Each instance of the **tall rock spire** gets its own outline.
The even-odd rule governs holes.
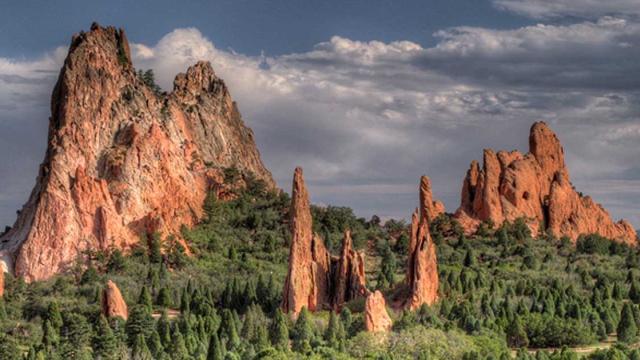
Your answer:
[[[319,235],[313,233],[309,196],[304,181],[302,168],[295,168],[293,180],[290,224],[292,237],[290,247],[288,272],[284,285],[282,307],[283,311],[296,314],[304,307],[311,311],[327,309],[340,309],[343,304],[359,296],[365,296],[367,292],[365,284],[363,255],[352,249],[350,232],[346,229],[340,257],[331,256]]]
[[[406,280],[409,290],[409,297],[405,300],[404,305],[406,308],[413,309],[419,308],[422,304],[432,305],[437,301],[439,283],[436,248],[431,238],[429,228],[429,220],[431,212],[426,210],[421,211],[417,210],[413,213],[410,229],[410,238]],[[425,199],[432,199],[431,186],[423,186],[430,183],[427,177],[423,176],[421,180],[420,191],[421,204],[423,204]]]
[[[114,282],[109,279],[103,291],[102,300],[102,313],[105,317],[109,318],[114,317],[119,317],[124,320],[128,320],[128,309],[120,290]]]
[[[224,168],[233,166],[244,172],[251,172],[270,187],[275,187],[272,177],[262,163],[251,132],[244,124],[224,82],[216,77],[209,63],[200,62],[176,77],[174,93],[161,93],[144,82],[132,66],[126,35],[123,30],[94,24],[89,32],[81,32],[73,37],[68,54],[52,95],[48,147],[33,190],[12,229],[1,238],[0,255],[7,268],[28,281],[43,279],[70,268],[84,250],[127,249],[138,242],[141,234],[157,233],[179,235],[181,226],[193,226],[203,215],[202,205],[210,187],[222,181]]]
[[[505,221],[512,221],[524,217],[533,233],[537,234],[541,231],[548,231],[557,237],[566,236],[575,241],[582,234],[598,233],[614,240],[630,244],[636,244],[636,232],[627,221],[614,222],[605,209],[590,198],[579,193],[572,186],[564,159],[564,150],[556,134],[543,122],[536,122],[531,126],[529,138],[529,153],[523,155],[515,150],[511,152],[484,150],[484,166],[480,171],[477,162],[473,161],[463,183],[460,207],[455,215],[468,233],[473,233],[481,222],[490,220],[498,227]]]

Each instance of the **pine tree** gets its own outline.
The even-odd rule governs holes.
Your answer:
[[[164,352],[164,347],[157,331],[154,329],[151,333],[151,334],[148,341],[147,342],[148,347],[154,359],[157,359],[161,357]]]
[[[146,286],[143,286],[140,293],[137,303],[146,307],[149,313],[153,313],[153,305],[151,296]]]
[[[57,330],[56,330],[48,319],[43,322],[43,331],[42,344],[47,348],[53,348],[58,345],[59,341],[59,334]]]
[[[170,291],[166,288],[164,287],[159,290],[157,298],[156,303],[159,307],[166,308],[172,307],[171,306],[171,298],[169,292]]]
[[[63,325],[61,329],[61,333],[62,355],[67,358],[76,359],[91,359],[90,350],[91,352],[90,344],[92,330],[85,317],[76,313],[65,313],[63,320]]]
[[[207,355],[207,360],[223,360],[223,355],[222,348],[218,335],[215,333],[213,333],[209,341],[209,345]]]
[[[238,333],[236,320],[234,318],[232,311],[225,309],[223,313],[223,320],[220,329],[221,337],[226,338],[226,348],[228,351],[232,351],[236,350],[239,346],[241,341]]]
[[[342,342],[344,338],[344,329],[342,329],[342,324],[335,313],[336,312],[331,311],[328,325],[325,331],[324,335],[324,339],[330,347],[340,350],[342,346]]]
[[[157,264],[162,261],[162,246],[161,235],[156,231],[151,237],[149,241],[149,259],[151,263]]]
[[[174,326],[171,341],[170,353],[173,360],[186,360],[190,358],[184,339],[180,331],[178,326]]]
[[[640,288],[636,282],[637,281],[633,281],[631,284],[630,289],[628,295],[630,300],[635,304],[640,304]]]
[[[0,359],[7,360],[22,360],[22,355],[17,343],[13,338],[8,335],[0,334]]]
[[[169,347],[171,343],[171,328],[166,310],[164,310],[161,315],[157,323],[157,332],[164,347]]]
[[[311,344],[313,337],[313,330],[310,318],[310,315],[306,307],[303,307],[299,314],[294,326],[293,339],[293,350],[305,354],[309,354],[311,351]]]
[[[130,312],[128,319],[125,326],[125,329],[129,346],[131,346],[140,333],[146,339],[149,337],[154,327],[154,321],[146,305],[135,305]]]
[[[282,311],[278,308],[276,311],[273,322],[271,332],[272,337],[271,340],[272,343],[275,348],[282,351],[289,351],[289,330],[285,316]]]
[[[58,303],[54,301],[55,302],[51,302],[48,306],[47,313],[45,317],[50,322],[54,329],[58,330],[62,327],[63,323],[62,315],[61,315]]]
[[[522,325],[518,316],[514,316],[513,320],[510,323],[505,332],[507,337],[507,343],[510,347],[517,348],[524,348],[528,346],[529,342],[527,335],[523,326]]]
[[[471,267],[476,265],[476,259],[472,249],[468,249],[465,255],[465,257],[463,263],[465,267]]]
[[[93,343],[94,355],[105,360],[117,359],[118,342],[106,318],[101,314],[97,321]]]
[[[618,341],[626,343],[632,343],[636,338],[638,329],[633,315],[633,311],[630,303],[625,303],[622,310],[620,320],[617,327]]]
[[[352,328],[353,318],[350,310],[346,307],[344,307],[341,312],[340,314],[340,318],[342,323],[342,326],[347,336],[348,337],[352,336]]]
[[[153,360],[153,357],[147,345],[144,337],[142,334],[138,334],[134,340],[132,346],[132,360]]]

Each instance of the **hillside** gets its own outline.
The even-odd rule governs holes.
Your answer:
[[[248,188],[234,191],[235,200],[219,202],[212,192],[205,205],[206,219],[192,230],[184,229],[183,236],[191,245],[193,256],[186,256],[178,242],[158,236],[147,246],[137,246],[129,256],[117,251],[92,251],[66,275],[58,275],[47,281],[28,283],[8,275],[1,310],[3,335],[0,357],[13,360],[20,353],[28,353],[30,358],[122,358],[128,350],[140,358],[175,359],[205,359],[208,352],[228,358],[361,358],[498,359],[508,357],[509,347],[554,348],[593,345],[617,332],[631,316],[633,332],[625,341],[634,343],[640,318],[639,262],[637,249],[595,236],[582,237],[574,247],[568,239],[543,238],[533,239],[524,221],[510,222],[495,230],[482,225],[477,234],[467,237],[458,223],[442,214],[431,223],[431,233],[438,250],[441,301],[433,306],[423,306],[414,311],[389,311],[394,320],[393,332],[383,335],[363,332],[362,300],[352,300],[336,318],[325,310],[312,314],[304,310],[294,322],[278,310],[287,267],[290,201],[287,194],[268,190],[264,184],[229,168],[226,172],[229,183],[244,178]],[[383,266],[366,274],[369,289],[379,288],[389,296],[403,279],[408,243],[407,225],[393,219],[381,225],[377,219],[357,219],[349,208],[312,208],[314,229],[327,237],[327,248],[335,254],[343,229],[351,228],[356,249],[366,248],[368,238],[376,245],[366,253]],[[128,305],[128,321],[112,317],[108,323],[101,315],[101,295],[107,279],[115,281]],[[571,359],[570,349],[549,357],[539,354],[537,358]],[[621,343],[618,354],[639,355]],[[526,360],[527,353],[521,352],[518,357]]]

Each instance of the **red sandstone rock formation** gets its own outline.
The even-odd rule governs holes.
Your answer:
[[[594,233],[619,241],[631,244],[636,243],[636,233],[632,226],[624,220],[614,223],[606,211],[589,197],[581,195],[572,187],[564,160],[564,152],[559,140],[553,131],[543,122],[536,122],[531,128],[529,139],[530,152],[524,155],[516,151],[495,153],[491,150],[484,150],[482,170],[474,159],[463,183],[460,207],[455,215],[467,232],[472,233],[476,230],[480,222],[490,220],[498,227],[505,221],[513,221],[524,216],[534,235],[543,230],[548,230],[557,237],[566,236],[575,241],[579,235]]]
[[[245,126],[224,82],[215,75],[209,63],[200,62],[177,76],[171,93],[156,94],[137,74],[131,63],[128,45],[124,31],[94,24],[90,31],[75,35],[52,96],[48,148],[33,190],[12,229],[2,237],[0,255],[9,268],[29,281],[46,278],[69,267],[84,249],[126,248],[138,242],[141,233],[179,234],[180,226],[193,226],[203,215],[202,205],[208,190],[220,182],[223,168],[233,166],[244,172],[251,172],[271,186],[275,185],[268,170],[263,166],[250,129]]]
[[[444,204],[440,201],[433,199],[430,179],[426,176],[422,175],[420,182],[420,208],[423,213],[426,214],[428,222],[434,219],[445,212],[445,208]]]
[[[321,237],[313,232],[309,196],[304,182],[302,168],[296,168],[294,173],[292,194],[291,217],[291,228],[292,238],[290,248],[288,274],[284,284],[282,310],[296,314],[304,307],[311,311],[326,309],[339,309],[345,302],[366,294],[363,256],[352,249],[350,233],[345,231],[341,257],[331,256],[327,250]]]
[[[386,332],[391,330],[392,326],[392,321],[386,309],[386,302],[383,295],[380,291],[376,290],[375,292],[369,294],[366,299],[364,313],[365,329],[369,332]]]
[[[350,231],[346,230],[344,234],[341,255],[338,261],[336,271],[334,276],[335,284],[333,291],[333,296],[332,303],[335,311],[340,311],[343,304],[347,301],[358,297],[365,296],[367,292],[364,267],[363,253],[354,251],[352,247],[352,241]]]
[[[4,285],[5,281],[4,276],[4,271],[0,265],[0,299],[3,298],[4,292]]]
[[[102,312],[105,317],[109,318],[116,317],[120,317],[125,320],[129,319],[128,318],[128,311],[127,306],[125,302],[119,289],[115,283],[110,280],[109,279],[103,292],[102,301]]]
[[[431,238],[429,228],[429,218],[431,217],[428,207],[424,206],[423,199],[432,199],[431,188],[423,185],[430,184],[429,179],[424,175],[421,180],[420,192],[421,206],[420,210],[416,210],[412,217],[407,272],[406,281],[410,291],[408,299],[405,300],[404,306],[410,309],[414,309],[418,308],[423,304],[431,305],[437,302],[439,282],[437,264],[437,258],[435,245]]]

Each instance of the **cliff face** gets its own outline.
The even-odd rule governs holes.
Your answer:
[[[358,297],[366,295],[364,264],[363,255],[353,250],[349,230],[345,231],[342,247],[341,256],[332,256],[327,250],[321,237],[313,233],[311,211],[308,193],[304,181],[302,168],[296,168],[294,173],[292,193],[291,216],[291,230],[292,238],[290,248],[288,274],[284,283],[282,307],[283,311],[298,314],[304,306],[311,311],[327,309],[339,310],[344,303]]]
[[[168,94],[158,94],[139,77],[132,66],[127,40],[124,31],[94,24],[90,31],[75,35],[52,96],[47,152],[40,168],[35,187],[12,229],[2,237],[1,254],[7,268],[29,281],[46,278],[67,268],[83,250],[116,248],[125,249],[139,241],[142,236],[157,231],[165,234],[179,234],[180,226],[193,226],[202,215],[202,205],[208,190],[222,182],[222,168],[234,166],[243,171],[253,173],[271,187],[275,186],[271,175],[262,163],[250,129],[245,126],[224,82],[215,75],[209,63],[199,62],[175,78],[173,91]]]
[[[512,152],[484,150],[482,170],[476,161],[472,162],[463,183],[460,206],[455,215],[468,233],[475,231],[481,221],[492,220],[498,227],[505,221],[512,221],[521,217],[526,218],[529,226],[535,235],[542,230],[547,230],[557,237],[566,236],[575,241],[581,234],[596,233],[615,240],[632,244],[636,242],[636,232],[627,221],[614,222],[603,208],[589,197],[580,194],[572,187],[564,160],[564,151],[555,133],[543,122],[536,122],[531,128],[529,139],[529,153],[523,155],[517,151]]]

